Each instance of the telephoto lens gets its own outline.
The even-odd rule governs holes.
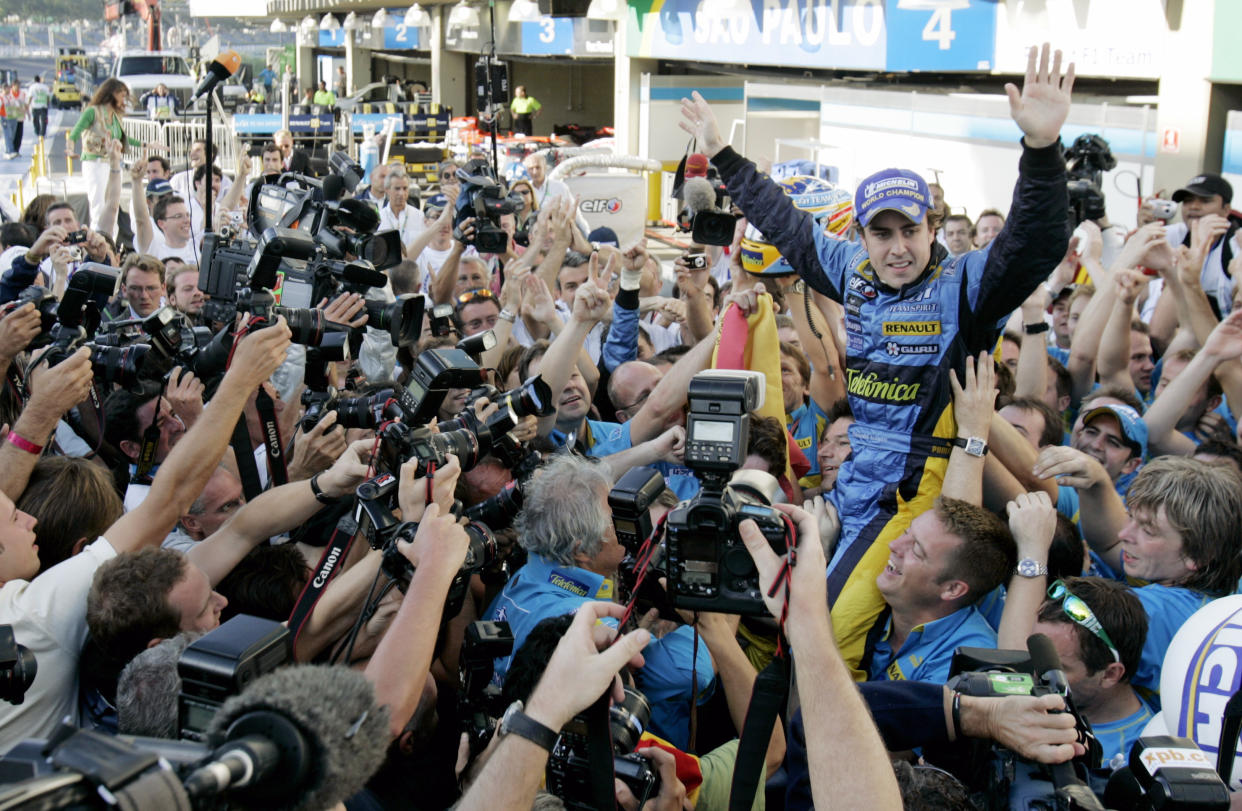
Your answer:
[[[15,705],[21,704],[27,691],[34,682],[37,672],[37,662],[34,654],[27,648],[17,643],[11,625],[0,625],[0,700]]]

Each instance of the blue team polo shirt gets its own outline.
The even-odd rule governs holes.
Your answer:
[[[949,677],[952,658],[957,648],[963,646],[996,648],[997,634],[975,606],[971,605],[960,609],[949,615],[914,628],[895,655],[890,644],[891,617],[886,619],[883,633],[874,645],[869,671],[870,680],[898,680],[946,683]]]
[[[690,685],[696,684],[699,704],[711,698],[715,675],[710,654],[701,639],[695,653],[693,629],[684,625],[661,638],[654,638],[643,651],[645,666],[635,671],[636,682],[652,706],[651,730],[683,750],[688,746]],[[532,629],[542,620],[575,612],[584,602],[599,600],[610,601],[613,593],[611,581],[589,570],[555,563],[537,554],[530,554],[527,564],[520,568],[489,607],[485,615],[488,620],[509,622],[514,639],[514,650],[519,649]],[[494,683],[501,684],[510,664],[510,657],[495,659]],[[602,620],[615,628],[615,618]]]
[[[811,398],[786,418],[786,426],[799,448],[806,457],[811,466],[806,475],[799,479],[799,485],[804,488],[817,487],[821,482],[821,473],[817,456],[817,443],[827,424],[827,415]]]
[[[1190,616],[1212,600],[1210,595],[1187,588],[1151,584],[1133,590],[1148,615],[1148,631],[1137,670],[1130,682],[1142,698],[1156,710],[1160,709],[1159,693],[1161,668],[1165,655],[1176,633]]]
[[[1102,766],[1106,767],[1120,755],[1122,765],[1127,764],[1130,752],[1134,742],[1140,737],[1144,729],[1154,714],[1150,707],[1140,701],[1140,709],[1125,718],[1109,722],[1091,722],[1092,729],[1102,748]]]

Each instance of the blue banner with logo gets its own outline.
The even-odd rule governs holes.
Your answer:
[[[632,0],[628,19],[630,57],[739,62],[794,67],[913,71],[989,71],[994,63],[997,0],[957,0],[951,3],[928,3],[915,0],[749,0],[749,10],[729,15],[708,14],[699,0]]]
[[[521,23],[521,50],[523,54],[542,55],[570,55],[574,53],[574,20],[570,18],[545,16],[538,21]]]

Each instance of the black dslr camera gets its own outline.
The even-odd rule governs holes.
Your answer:
[[[763,405],[763,374],[749,371],[710,370],[696,374],[690,383],[685,462],[701,480],[703,489],[690,500],[679,504],[667,517],[667,558],[668,592],[677,608],[767,617],[757,570],[739,535],[738,526],[744,520],[754,520],[776,553],[784,555],[787,544],[787,523],[784,515],[770,506],[778,485],[772,475],[756,471],[737,471],[746,456],[751,412]]]
[[[461,191],[457,201],[454,219],[455,238],[473,245],[481,253],[502,254],[507,250],[509,235],[498,225],[502,214],[515,214],[522,206],[521,196],[509,192],[505,186],[497,180],[493,170],[485,159],[474,159],[457,171],[457,177],[461,184]],[[473,237],[465,240],[460,230],[462,223],[472,216],[475,220]]]
[[[626,784],[640,805],[658,794],[660,789],[659,774],[652,762],[635,752],[635,747],[650,721],[651,707],[644,695],[633,687],[626,687],[624,701],[609,708],[609,729],[613,750],[614,775]],[[590,790],[592,783],[589,755],[589,720],[584,714],[575,717],[562,728],[549,758],[546,775],[548,790],[563,801],[567,809],[592,810],[596,808]]]

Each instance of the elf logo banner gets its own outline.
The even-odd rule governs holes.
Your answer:
[[[600,198],[583,200],[580,204],[580,210],[586,214],[619,214],[622,208],[622,200],[618,197]]]

